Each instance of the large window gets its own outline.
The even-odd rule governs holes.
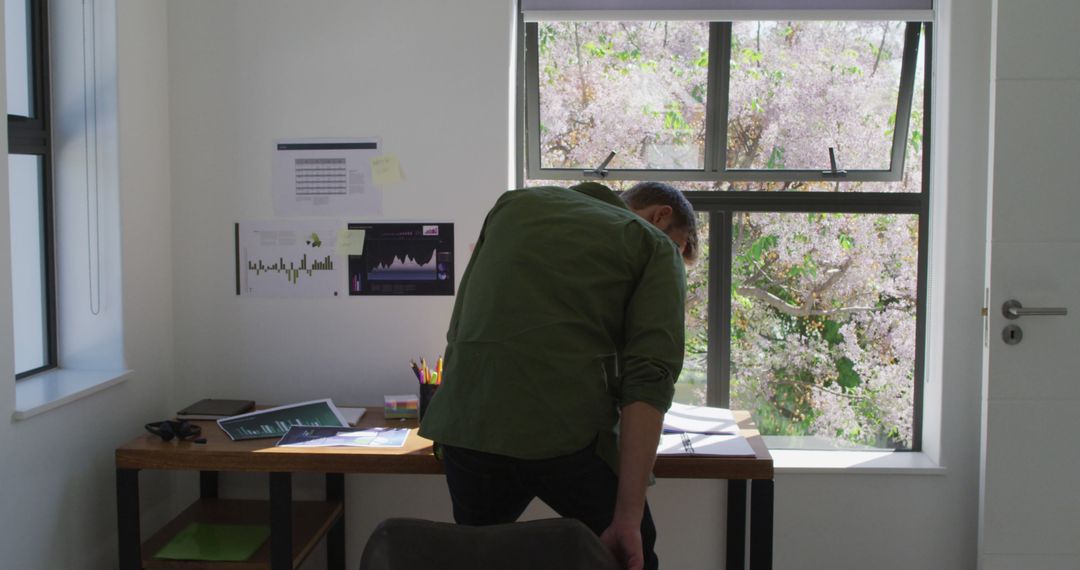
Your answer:
[[[917,22],[877,21],[602,22],[558,21],[525,24],[523,47],[524,183],[598,180],[620,190],[640,180],[665,180],[684,190],[698,212],[702,259],[689,270],[686,360],[675,399],[749,410],[774,447],[919,449],[928,205],[927,170],[930,25]]]
[[[49,85],[46,4],[45,0],[5,0],[5,48],[6,52],[9,156],[8,160],[12,267],[11,272],[14,320],[14,356],[16,379],[56,366],[55,296],[53,260],[51,149],[49,111]]]

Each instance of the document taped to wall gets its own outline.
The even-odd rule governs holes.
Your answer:
[[[341,222],[328,220],[266,220],[235,223],[236,294],[247,297],[323,298],[345,296],[347,284],[346,258],[339,253],[338,241],[344,227]]]
[[[273,193],[275,214],[279,216],[336,216],[349,215],[376,216],[382,214],[382,193],[372,180],[371,161],[382,153],[381,139],[377,137],[363,138],[331,138],[279,139],[274,142],[273,171]]]

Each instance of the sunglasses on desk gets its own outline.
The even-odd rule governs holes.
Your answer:
[[[188,440],[198,438],[201,434],[201,427],[183,420],[178,421],[170,420],[155,422],[145,424],[145,429],[152,434],[159,437],[164,441],[168,442],[175,438],[179,440]]]

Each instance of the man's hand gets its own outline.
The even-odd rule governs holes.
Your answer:
[[[601,540],[623,564],[625,569],[641,570],[645,564],[640,530],[645,506],[645,498],[649,477],[654,462],[664,414],[647,403],[638,401],[622,407],[620,434],[620,469],[617,496],[613,519],[609,526],[601,535]]]
[[[644,563],[642,539],[640,532],[640,521],[633,521],[622,523],[614,520],[611,525],[601,534],[600,538],[604,545],[611,551],[626,570],[642,570]]]

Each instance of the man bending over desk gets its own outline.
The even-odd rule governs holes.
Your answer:
[[[537,496],[562,516],[578,519],[591,528],[628,568],[656,568],[655,529],[645,497],[665,412],[671,404],[675,381],[682,367],[684,344],[685,263],[694,259],[697,248],[696,218],[684,195],[664,183],[644,182],[619,196],[603,185],[588,182],[571,188],[537,187],[503,193],[487,216],[459,290],[448,331],[444,379],[424,416],[419,434],[440,443],[455,519],[459,524],[480,525],[514,522]]]

